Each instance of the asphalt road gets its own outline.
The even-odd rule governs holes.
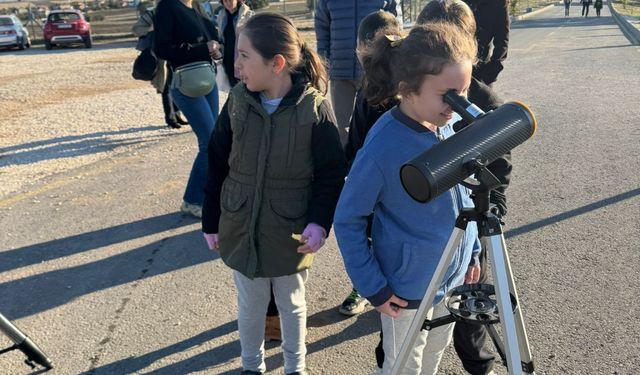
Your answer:
[[[506,100],[520,100],[534,109],[539,127],[535,137],[513,151],[515,167],[509,198],[506,238],[535,364],[539,374],[636,374],[640,355],[638,300],[640,270],[640,179],[638,172],[640,73],[640,48],[630,45],[604,8],[602,18],[578,18],[579,7],[571,7],[574,16],[565,20],[563,8],[556,7],[532,19],[513,24],[508,62],[495,88]],[[28,333],[55,362],[54,374],[205,374],[238,373],[240,349],[235,319],[235,292],[229,270],[204,245],[197,222],[176,212],[195,149],[194,135],[184,133],[130,153],[47,178],[29,191],[0,200],[0,311]],[[355,318],[344,318],[335,311],[350,287],[332,236],[314,264],[308,285],[308,363],[311,374],[368,374],[374,370],[373,349],[377,341],[378,317],[373,309]],[[0,355],[0,374],[31,374],[18,352]],[[267,344],[267,365],[273,374],[283,373],[280,348]],[[457,359],[449,348],[440,368],[442,374],[463,374]],[[0,336],[0,346],[10,343]]]

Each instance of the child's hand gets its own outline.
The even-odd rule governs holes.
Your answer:
[[[326,231],[320,226],[314,223],[309,223],[304,230],[299,241],[303,245],[297,248],[297,253],[315,253],[324,245],[326,237]]]
[[[480,265],[475,265],[473,266],[469,266],[467,272],[465,276],[464,283],[467,284],[474,284],[478,282],[479,281],[480,273]]]
[[[212,234],[203,233],[205,239],[210,250],[218,250],[219,248],[218,237],[218,233]]]
[[[392,295],[391,298],[381,305],[376,307],[376,310],[380,312],[393,318],[397,318],[400,314],[400,310],[408,305],[408,302],[399,298],[398,296]]]

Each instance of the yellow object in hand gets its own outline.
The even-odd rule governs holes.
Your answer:
[[[299,234],[292,233],[291,236],[291,238],[299,242],[301,242],[302,236],[303,235]]]

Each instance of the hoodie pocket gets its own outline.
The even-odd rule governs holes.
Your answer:
[[[394,272],[395,276],[399,278],[404,276],[408,269],[411,261],[412,255],[411,245],[407,243],[403,243],[402,246],[400,264],[398,268]]]

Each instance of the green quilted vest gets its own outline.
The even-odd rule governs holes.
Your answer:
[[[249,94],[243,84],[238,84],[232,91],[228,100],[228,108],[233,138],[229,161],[229,174],[223,184],[221,194],[221,215],[219,225],[220,254],[225,264],[250,278],[261,277],[275,277],[293,274],[311,266],[313,255],[297,253],[298,242],[291,238],[292,233],[300,234],[307,223],[306,214],[310,198],[313,173],[312,142],[312,128],[319,120],[317,109],[324,98],[318,91],[308,86],[295,105],[282,105],[270,116],[255,97]]]

